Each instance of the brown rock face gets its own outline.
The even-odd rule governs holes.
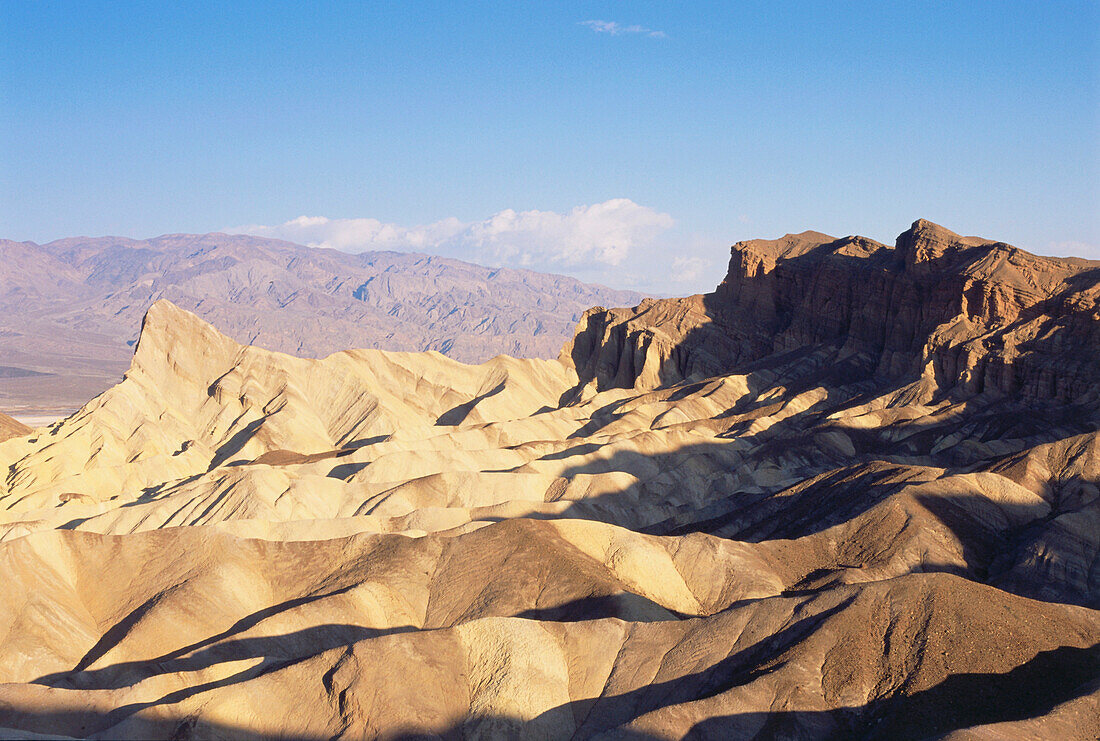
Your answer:
[[[1096,400],[1100,373],[1100,262],[1035,256],[1002,243],[958,235],[922,219],[898,237],[894,248],[861,237],[833,238],[814,232],[735,244],[727,277],[712,295],[644,303],[633,310],[591,311],[582,318],[577,337],[565,352],[585,380],[593,380],[597,388],[654,386],[746,368],[760,361],[831,348],[844,360],[847,374],[908,382],[923,378],[924,395],[992,392],[1021,398],[1080,403]]]

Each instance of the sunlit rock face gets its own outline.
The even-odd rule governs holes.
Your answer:
[[[838,240],[815,232],[734,245],[729,273],[713,294],[586,312],[558,360],[497,359],[468,366],[437,354],[356,350],[312,361],[240,344],[167,301],[150,308],[126,379],[65,421],[0,443],[0,553],[6,577],[0,584],[0,723],[4,735],[112,738],[344,738],[425,736],[505,738],[1095,738],[1100,732],[1100,534],[1097,262],[1044,258],[919,221],[892,248],[857,236]]]
[[[582,373],[602,387],[650,386],[725,372],[787,353],[827,349],[839,352],[861,374],[900,381],[926,377],[926,393],[992,391],[1014,398],[1094,403],[1100,378],[1100,310],[1100,263],[1074,258],[1062,259],[1034,256],[1006,244],[957,234],[920,219],[890,247],[862,237],[835,238],[812,231],[773,240],[752,240],[734,245],[728,275],[713,294],[670,301],[644,302],[634,309],[592,310],[583,317],[581,331],[567,350]]]

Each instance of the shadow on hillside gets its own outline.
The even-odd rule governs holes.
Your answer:
[[[982,724],[1028,720],[1048,714],[1057,706],[1095,692],[1100,670],[1100,644],[1087,648],[1064,646],[1040,653],[1006,673],[957,673],[926,689],[894,694],[858,707],[843,707],[831,710],[781,710],[773,712],[744,712],[710,717],[691,726],[686,738],[922,739]],[[409,739],[437,737],[458,739],[488,734],[498,738],[521,738],[550,731],[551,737],[581,739],[612,731],[642,716],[680,705],[708,700],[748,684],[770,671],[759,667],[763,661],[782,652],[784,644],[796,643],[818,628],[827,615],[823,613],[794,625],[695,674],[649,685],[617,695],[577,700],[548,710],[531,720],[505,716],[472,716],[451,727],[430,731],[392,729],[394,738]],[[247,739],[324,739],[344,737],[339,731],[317,729],[317,733],[258,733],[242,728],[207,722],[195,717],[129,717],[148,707],[177,703],[189,696],[281,669],[291,662],[266,662],[258,669],[168,695],[155,702],[127,705],[105,713],[93,710],[44,710],[29,703],[23,706],[6,700],[0,728],[83,737],[103,734],[128,718],[127,731],[153,739],[230,738]],[[625,730],[615,736],[640,741],[666,737]],[[365,732],[369,718],[354,718]]]
[[[689,738],[852,738],[885,739],[923,738],[978,724],[1028,719],[1048,713],[1052,708],[1096,689],[1084,687],[1100,676],[1100,648],[1061,647],[1041,654],[1006,673],[955,674],[927,689],[880,699],[860,707],[734,713],[705,719],[690,729]],[[138,723],[141,711],[154,710],[159,714],[175,704],[285,669],[303,660],[365,640],[415,630],[410,626],[379,630],[348,624],[321,625],[279,636],[238,637],[265,619],[353,588],[358,584],[320,594],[289,600],[240,619],[227,630],[152,659],[87,668],[103,659],[140,621],[151,604],[142,605],[106,633],[72,671],[40,677],[35,683],[58,689],[121,690],[150,677],[205,671],[224,663],[255,660],[254,665],[221,678],[185,686],[154,699],[129,703],[105,712],[86,710],[44,712],[33,706],[6,705],[0,713],[0,727],[73,735],[103,734],[121,722]],[[482,733],[499,733],[498,737],[521,738],[549,727],[562,728],[562,737],[588,738],[664,708],[700,701],[716,701],[720,696],[768,675],[783,654],[822,626],[824,621],[845,603],[796,622],[700,672],[671,681],[655,683],[617,695],[575,700],[529,720],[507,717],[473,717],[440,732],[444,738],[461,738]],[[895,478],[900,467],[880,469],[869,463],[852,464],[842,482],[834,472],[786,497],[755,496],[740,517],[713,523],[697,521],[684,532],[735,529],[741,541],[799,537],[850,520],[898,491],[907,481]],[[1023,531],[990,529],[972,515],[974,503],[956,495],[931,493],[916,498],[970,549],[966,561],[985,565],[1012,548]],[[333,729],[313,736],[257,734],[188,717],[164,719],[162,715],[135,726],[144,738],[331,738]],[[615,596],[582,598],[558,607],[516,612],[517,617],[557,621],[588,620],[619,615]],[[981,505],[1006,509],[1014,520],[1031,518],[1027,531],[1056,517],[1012,508],[1018,506],[974,497]],[[1077,479],[1052,482],[1052,498],[1096,484]],[[674,453],[691,457],[723,449],[727,444],[713,443]],[[606,465],[638,465],[637,455],[606,460]],[[624,738],[648,739],[647,734],[626,732]],[[424,734],[409,731],[402,738],[423,738]],[[620,492],[604,495],[613,499],[632,494]],[[985,574],[961,573],[965,579]],[[768,502],[783,500],[777,510]]]
[[[358,582],[323,593],[288,600],[247,615],[222,632],[155,658],[141,661],[124,662],[93,670],[88,668],[121,642],[159,600],[161,595],[152,597],[110,628],[76,665],[72,671],[45,675],[34,682],[57,688],[74,688],[117,689],[159,674],[204,670],[219,660],[235,660],[266,657],[277,647],[288,643],[322,647],[317,652],[352,641],[415,630],[411,625],[388,629],[374,629],[351,625],[314,627],[304,630],[293,636],[234,638],[269,618],[320,600],[346,593],[357,587]]]
[[[1065,646],[1042,653],[1005,674],[957,674],[926,690],[877,700],[863,706],[824,711],[749,712],[709,718],[692,726],[687,738],[811,738],[921,739],[980,724],[1024,720],[1049,713],[1055,706],[1087,694],[1100,672],[1100,644],[1087,649]],[[681,704],[706,700],[753,681],[762,674],[758,667],[762,660],[780,653],[783,641],[795,642],[818,625],[794,624],[794,635],[778,634],[767,641],[732,655],[702,672],[675,680],[651,684],[623,694],[576,702],[542,714],[552,719],[568,708],[578,727],[574,738],[586,738],[610,731],[648,713]],[[486,721],[476,718],[456,730],[465,731]],[[626,738],[648,739],[649,734],[627,732]],[[523,737],[524,722],[514,726]],[[529,723],[538,728],[540,717]]]
[[[911,420],[901,416],[891,424],[865,426],[833,415],[903,391],[914,379],[885,380],[874,376],[869,363],[837,350],[817,348],[789,351],[736,369],[746,375],[748,390],[733,406],[701,424],[719,441],[697,443],[669,451],[646,452],[619,435],[627,431],[617,426],[638,405],[707,395],[710,381],[686,381],[604,405],[573,436],[575,446],[547,454],[541,460],[580,461],[562,470],[553,498],[568,497],[576,478],[599,474],[626,474],[635,480],[630,485],[594,496],[583,496],[583,487],[564,512],[531,517],[594,519],[656,535],[708,534],[750,542],[805,537],[852,520],[915,484],[925,484],[917,501],[961,542],[968,567],[964,575],[1031,598],[1100,607],[1100,591],[1090,584],[1087,563],[1082,574],[1055,574],[1054,587],[1031,578],[1003,575],[1021,561],[1022,550],[1041,551],[1043,527],[1079,509],[1063,493],[1096,482],[1052,479],[1042,494],[1052,508],[991,497],[963,497],[935,491],[938,478],[993,470],[1024,450],[1097,431],[1097,412],[1088,406],[1036,400],[1025,404],[997,394],[942,393],[943,411]],[[779,414],[801,394],[814,388],[828,389],[820,400],[769,425],[759,421]],[[774,483],[759,485],[749,473],[767,471]],[[593,456],[606,442],[617,447],[606,457]],[[671,369],[670,378],[684,372],[691,363]]]
[[[600,389],[631,388],[654,341],[645,324],[651,320],[677,329],[682,319],[690,325],[656,370],[662,388],[607,403],[571,436],[579,445],[545,457],[560,460],[596,452],[606,436],[624,432],[621,423],[639,403],[683,400],[695,393],[705,396],[713,377],[737,373],[749,389],[729,408],[701,425],[727,444],[707,442],[653,455],[623,447],[606,458],[577,463],[560,473],[567,482],[588,473],[628,473],[636,482],[620,490],[577,501],[559,516],[604,520],[661,536],[701,532],[748,541],[804,537],[856,517],[912,484],[912,467],[941,467],[947,475],[985,470],[1025,449],[1097,431],[1100,416],[1091,400],[1096,395],[1078,366],[1096,361],[1100,325],[1070,300],[1100,283],[1100,268],[1069,277],[1063,290],[1021,310],[1017,320],[991,333],[991,358],[1008,334],[1030,322],[1041,321],[1040,331],[1018,347],[1014,359],[997,367],[1009,395],[985,386],[988,359],[979,362],[968,382],[957,376],[957,347],[937,350],[936,383],[931,400],[942,409],[929,417],[862,426],[856,421],[829,417],[882,398],[904,406],[920,378],[920,360],[927,337],[940,323],[985,298],[964,293],[963,267],[983,256],[989,247],[964,247],[935,258],[912,276],[896,272],[904,256],[898,250],[867,243],[865,257],[837,253],[852,241],[845,237],[785,261],[783,270],[755,280],[739,297],[735,286],[722,284],[716,292],[674,303],[666,316],[658,304],[643,304],[635,310],[633,324],[609,324],[598,314],[578,334],[571,353],[581,381],[562,401],[575,401],[585,383]],[[1020,533],[973,534],[973,525],[953,507],[926,496],[928,507],[964,541],[1004,541],[992,545],[1009,546]],[[799,394],[821,388],[824,398],[771,424]],[[859,296],[890,295],[889,316],[877,316]],[[1091,338],[1068,366],[1051,353],[1075,345],[1080,337]],[[688,492],[689,474],[676,475],[680,469],[706,472],[705,492]],[[766,469],[778,483],[759,486],[737,474]],[[1058,494],[1067,482],[1053,482],[1047,496],[1054,508],[1051,518],[1064,514]],[[929,314],[915,311],[932,291],[943,310]],[[792,276],[817,274],[807,287],[817,296],[800,293]],[[1009,519],[1035,521],[1046,514],[1025,507]],[[1046,382],[1023,387],[1025,377],[1046,378]],[[706,320],[689,319],[700,306]],[[828,310],[812,312],[815,300]]]
[[[574,500],[560,513],[527,515],[533,518],[598,520],[655,536],[683,536],[699,533],[750,543],[806,538],[855,521],[879,506],[878,520],[899,506],[910,519],[916,510],[925,512],[960,544],[965,567],[949,566],[951,572],[1034,599],[1100,608],[1100,594],[1089,566],[1089,553],[1095,551],[1097,534],[1077,524],[1100,508],[1099,482],[1076,476],[1049,479],[1041,498],[1013,500],[992,489],[989,494],[965,493],[960,487],[993,485],[988,479],[982,485],[955,476],[991,470],[1014,452],[956,468],[916,463],[911,454],[890,454],[878,449],[848,457],[812,441],[815,435],[796,431],[792,438],[765,441],[747,452],[727,443],[703,443],[649,456],[628,449],[565,469],[561,479],[571,482],[581,474],[627,473],[636,480],[624,488]],[[783,479],[770,488],[740,488],[736,471],[773,465],[780,460]],[[1062,439],[1065,430],[1049,430],[1019,442],[1021,448]],[[926,445],[930,432],[918,424],[911,435]],[[938,570],[940,565],[921,562],[921,570]],[[1018,486],[1005,478],[1003,487]]]
[[[935,492],[938,476],[984,470],[1026,448],[1096,430],[1094,410],[1041,402],[1024,404],[958,392],[955,401],[971,402],[955,414],[862,429],[829,416],[882,395],[899,392],[915,377],[876,377],[877,359],[828,344],[842,338],[843,321],[828,323],[803,347],[761,355],[789,318],[780,314],[753,336],[735,338],[725,329],[715,293],[702,299],[713,320],[675,347],[658,374],[667,386],[652,395],[677,401],[704,390],[706,383],[683,379],[731,372],[747,374],[748,393],[714,419],[716,441],[655,454],[627,448],[565,468],[562,479],[612,472],[631,474],[636,484],[572,503],[556,517],[603,520],[655,535],[709,534],[749,542],[798,539],[853,520],[917,482],[928,486],[913,499],[960,541],[966,567],[919,564],[917,569],[942,569],[1038,599],[1094,605],[1086,577],[1084,593],[1042,593],[1043,585],[1011,574],[1060,517],[1077,511],[1068,493],[1097,483],[1072,477],[1050,480],[1046,506]],[[1037,655],[1006,673],[954,674],[932,687],[886,696],[859,707],[734,713],[702,720],[688,732],[693,738],[924,738],[979,724],[1035,718],[1094,690],[1100,671],[1100,647],[1063,646]],[[255,658],[259,663],[224,678],[182,688],[151,701],[129,704],[105,713],[73,710],[50,713],[9,703],[0,714],[0,725],[42,732],[90,734],[104,731],[143,710],[167,706],[283,669],[300,661],[359,641],[415,630],[409,626],[380,630],[347,624],[320,625],[282,636],[239,637],[266,618],[351,588],[288,601],[243,618],[226,631],[150,660],[122,662],[91,670],[139,623],[151,604],[142,605],[108,631],[72,671],[43,676],[35,683],[57,689],[119,690],[149,677],[207,670],[223,663]],[[472,717],[440,733],[453,738],[495,731],[517,739],[549,726],[561,728],[563,737],[588,738],[662,709],[716,698],[767,676],[786,650],[803,641],[845,604],[802,619],[695,674],[613,695],[575,700],[529,720],[507,717]],[[606,404],[573,435],[576,447],[547,454],[545,460],[565,460],[598,452],[601,442],[585,439],[607,434],[630,413],[631,398]],[[518,611],[515,616],[548,621],[575,621],[618,616],[617,595],[589,595],[560,606]],[[183,717],[146,721],[141,730],[153,738],[261,737],[248,731]],[[759,426],[802,392],[819,387],[831,389],[824,399],[769,426]],[[220,447],[211,469],[235,456],[263,421],[258,420]],[[604,389],[637,371],[638,357],[622,355],[607,367]],[[738,472],[774,468],[775,486],[740,487]],[[440,424],[461,423],[479,401],[501,391],[499,386],[440,417]],[[683,482],[705,470],[707,483],[701,491],[688,491]],[[340,464],[329,474],[344,478],[367,464]],[[1054,319],[1043,327],[1055,335],[1078,331]],[[967,442],[1001,442],[995,455]],[[601,371],[599,358],[581,377],[596,380]],[[822,591],[828,574],[809,574],[822,585],[807,592]],[[1022,349],[1038,363],[1043,347]],[[586,357],[584,341],[577,343],[574,359]],[[985,515],[996,509],[1004,516],[1001,524]],[[647,739],[648,735],[628,732],[621,737]],[[267,734],[263,738],[313,738]],[[315,738],[333,737],[330,728]]]

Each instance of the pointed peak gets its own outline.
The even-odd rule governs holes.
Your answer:
[[[179,307],[169,300],[162,298],[155,301],[146,312],[146,320],[151,316],[155,317],[162,314],[169,315],[188,315],[196,318],[194,314]]]
[[[787,234],[781,239],[795,241],[817,241],[824,243],[835,241],[836,237],[814,230],[804,230],[804,232]]]
[[[178,360],[183,357],[236,353],[240,345],[217,330],[210,324],[191,312],[181,308],[166,299],[160,299],[153,303],[147,311],[143,320],[131,369],[161,366],[166,360],[173,365],[178,365]]]
[[[0,443],[10,439],[27,435],[33,432],[33,429],[6,414],[0,413]]]
[[[142,336],[151,331],[164,331],[175,334],[197,331],[209,330],[217,332],[210,324],[191,312],[181,308],[167,299],[161,298],[154,302],[146,312],[142,322],[141,332]]]
[[[917,268],[923,271],[931,269],[934,264],[944,269],[944,261],[954,263],[956,258],[963,259],[972,248],[993,244],[988,240],[971,237],[964,237],[946,228],[925,219],[917,219],[911,227],[897,238],[896,245],[898,252],[908,268]]]
[[[929,235],[937,235],[949,238],[962,239],[959,235],[940,225],[926,219],[920,218],[913,222],[909,230],[910,233]]]

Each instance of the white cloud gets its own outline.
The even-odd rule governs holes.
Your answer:
[[[1053,241],[1049,243],[1046,249],[1042,251],[1045,254],[1057,256],[1071,256],[1082,257],[1090,259],[1100,259],[1100,246],[1086,242],[1074,240],[1066,241]]]
[[[326,247],[354,253],[370,250],[410,251],[429,248],[438,245],[462,231],[467,226],[453,217],[428,225],[408,228],[370,218],[332,219],[321,216],[301,216],[282,224],[271,226],[253,224],[228,229],[229,233],[245,233],[282,239],[314,247]]]
[[[638,34],[653,38],[665,38],[666,34],[662,31],[650,29],[637,24],[629,25],[622,25],[615,21],[595,20],[585,20],[579,24],[587,27],[597,33],[603,33],[614,36],[633,34]]]
[[[707,260],[701,257],[693,256],[689,257],[677,257],[672,260],[672,269],[671,280],[677,283],[692,283],[696,282],[703,277],[704,270],[707,266]]]
[[[448,256],[494,266],[524,267],[536,270],[588,275],[619,266],[636,250],[651,245],[658,236],[673,226],[673,217],[620,197],[592,205],[578,206],[567,212],[503,210],[482,221],[464,222],[452,217],[426,225],[407,227],[370,218],[334,219],[321,216],[302,216],[278,225],[244,225],[225,231],[277,238],[316,247],[327,247],[354,253],[372,250],[418,251]]]

